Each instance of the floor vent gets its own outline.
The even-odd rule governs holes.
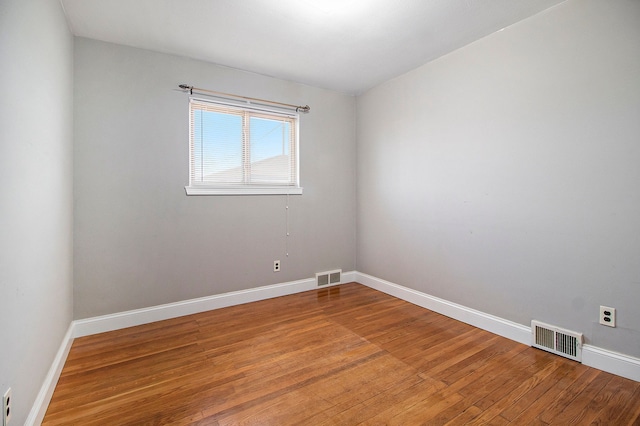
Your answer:
[[[318,286],[341,284],[341,274],[342,270],[340,269],[338,270],[328,271],[326,272],[316,273],[316,281]]]
[[[532,334],[532,346],[537,348],[581,362],[582,348],[582,334],[562,329],[558,327],[552,326],[533,320],[531,324]]]

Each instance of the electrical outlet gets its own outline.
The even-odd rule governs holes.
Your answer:
[[[600,316],[599,323],[603,325],[611,327],[615,327],[615,308],[608,307],[604,306],[600,306]]]
[[[2,415],[3,421],[3,426],[8,426],[11,418],[11,414],[12,396],[11,387],[5,393],[3,397],[2,409],[3,409]]]
[[[279,272],[281,269],[281,265],[279,260],[275,260],[274,262],[273,271],[275,272]]]

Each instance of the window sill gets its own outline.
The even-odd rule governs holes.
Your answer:
[[[237,187],[211,187],[199,186],[195,187],[191,186],[186,186],[185,189],[187,195],[288,195],[302,195],[303,191],[303,187],[281,187],[273,186]]]

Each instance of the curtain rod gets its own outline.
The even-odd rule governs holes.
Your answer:
[[[238,95],[215,91],[198,88],[184,84],[180,84],[177,86],[185,91],[189,91],[190,94],[193,95],[194,90],[198,92],[203,92],[225,97],[230,97],[242,99],[249,101],[258,101],[256,102],[271,104],[288,107],[295,109],[296,112],[300,112],[307,113],[310,111],[310,107],[308,105],[300,106],[278,102],[257,98],[249,97]]]

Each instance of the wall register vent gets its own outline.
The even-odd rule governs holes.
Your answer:
[[[318,273],[316,273],[316,281],[318,286],[332,285],[341,284],[341,275],[342,269]]]
[[[578,333],[566,330],[533,320],[531,324],[532,334],[532,346],[573,360],[581,362],[582,356],[582,342],[583,338],[582,333]]]

